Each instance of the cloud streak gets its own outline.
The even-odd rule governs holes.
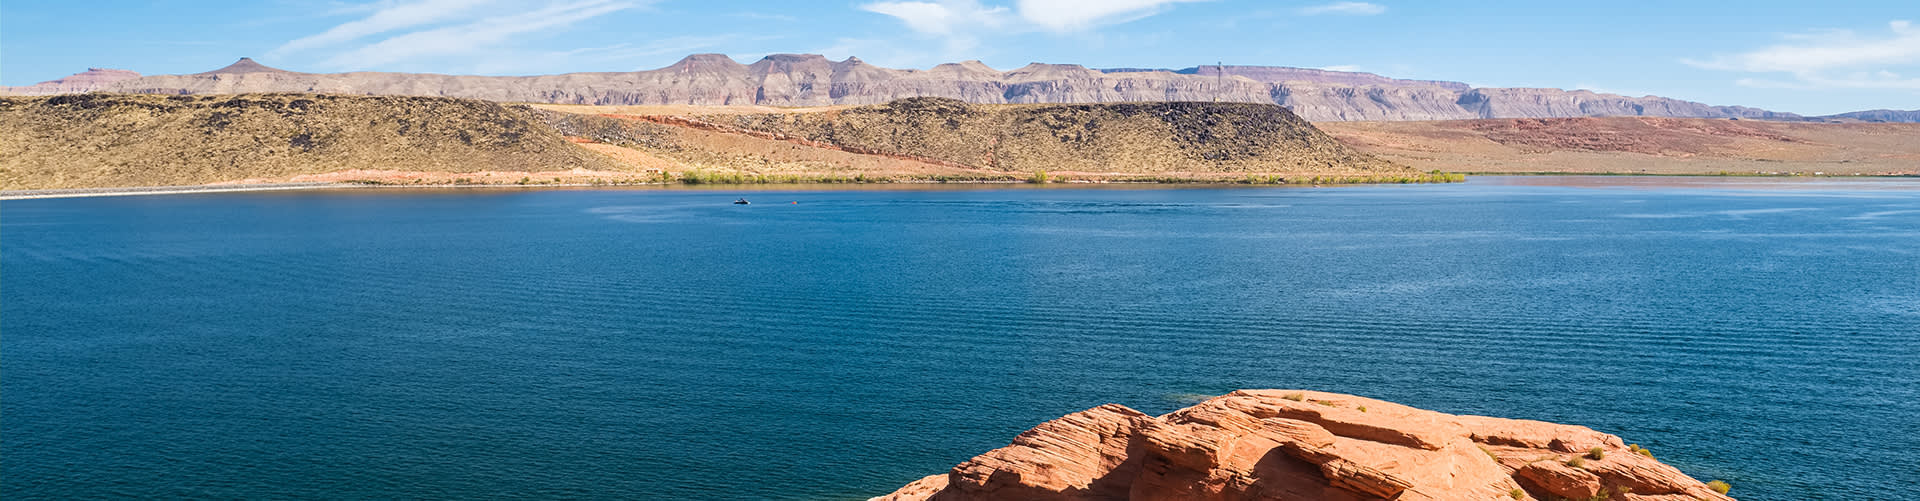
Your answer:
[[[1129,22],[1161,13],[1175,4],[1202,0],[1018,0],[1012,7],[983,4],[977,0],[912,0],[874,2],[860,5],[858,9],[892,17],[923,37],[939,39],[945,43],[944,58],[966,57],[985,37],[1015,33],[1046,32],[1061,34],[1085,32],[1101,26]]]
[[[913,30],[923,34],[947,36],[972,32],[1001,30],[1012,32],[1040,30],[1061,33],[1089,30],[1102,25],[1123,23],[1158,14],[1175,4],[1204,0],[1019,0],[1013,9],[1003,6],[987,6],[975,0],[941,0],[937,1],[887,1],[862,4],[859,9],[896,18]]]
[[[1124,23],[1158,14],[1178,3],[1191,2],[1197,0],[1020,0],[1017,4],[1019,16],[1027,22],[1053,32],[1067,32],[1084,30],[1098,25]]]
[[[323,68],[353,70],[375,69],[397,63],[428,60],[444,65],[450,61],[509,72],[514,65],[487,59],[487,55],[525,52],[514,41],[555,31],[580,22],[616,12],[640,7],[646,0],[577,0],[532,4],[499,0],[411,0],[373,4],[365,16],[337,25],[322,32],[290,41],[269,53],[277,59],[293,54],[317,53],[325,57],[317,64]]]
[[[321,33],[292,40],[271,51],[270,55],[278,56],[299,51],[332,46],[361,39],[368,36],[456,19],[467,15],[476,8],[486,4],[491,0],[424,0],[411,3],[380,5],[373,5],[372,13],[366,17],[337,25]]]
[[[1736,85],[1759,88],[1818,89],[1920,89],[1920,78],[1904,76],[1893,70],[1920,67],[1920,31],[1908,21],[1896,20],[1888,23],[1890,35],[1879,37],[1862,36],[1851,30],[1835,30],[1786,37],[1785,42],[1741,53],[1702,60],[1682,58],[1681,63],[1698,68],[1730,72],[1783,74],[1789,79],[1750,77],[1736,79]]]
[[[1388,8],[1382,5],[1364,2],[1348,2],[1339,2],[1301,8],[1298,12],[1302,15],[1353,15],[1366,16],[1384,14]]]
[[[973,0],[948,0],[940,2],[907,1],[895,2],[879,2],[862,5],[860,9],[896,18],[916,32],[932,35],[951,36],[979,28],[997,28],[1006,24],[1008,9],[1004,7],[987,7]]]

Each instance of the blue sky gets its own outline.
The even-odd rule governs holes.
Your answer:
[[[837,59],[851,55],[885,66],[922,68],[941,62],[978,59],[1003,70],[1036,61],[1104,67],[1185,67],[1216,62],[1349,69],[1405,78],[1456,80],[1480,86],[1584,88],[1633,95],[1647,94],[1812,114],[1879,108],[1920,109],[1920,12],[1920,1],[1746,1],[1564,2],[1510,1],[978,0],[776,2],[659,0],[403,0],[317,2],[262,1],[224,3],[207,1],[0,2],[0,83],[20,86],[102,66],[151,74],[196,72],[220,67],[243,55],[286,70],[325,72],[368,70],[507,75],[658,68],[692,52],[721,52],[745,62],[777,52],[822,53]]]

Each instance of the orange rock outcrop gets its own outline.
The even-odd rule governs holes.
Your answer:
[[[1583,427],[1535,421],[1453,415],[1343,394],[1284,390],[1240,390],[1157,418],[1111,403],[1044,423],[1016,437],[1011,445],[977,456],[946,473],[919,479],[876,501],[1024,500],[1434,500],[1605,499],[1631,501],[1732,500],[1614,436]]]

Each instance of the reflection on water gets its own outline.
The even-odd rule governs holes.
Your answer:
[[[1575,177],[1477,177],[1463,184],[1310,188],[1099,186],[906,186],[533,190],[350,190],[0,202],[0,354],[0,498],[120,497],[591,497],[855,499],[881,493],[1000,445],[1038,422],[1111,401],[1159,414],[1237,388],[1310,388],[1370,396],[1438,410],[1575,423],[1626,436],[1696,477],[1729,479],[1742,499],[1884,498],[1889,486],[1915,485],[1920,429],[1920,191],[1908,180]]]
[[[1616,176],[1610,175],[1564,176],[1471,176],[1468,182],[1477,184],[1511,186],[1541,186],[1591,188],[1637,188],[1652,189],[1675,188],[1724,190],[1792,190],[1875,191],[1885,190],[1904,191],[1920,190],[1920,178],[1910,177],[1766,177],[1719,176]]]

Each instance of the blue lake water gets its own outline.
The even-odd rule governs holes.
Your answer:
[[[0,204],[0,497],[412,498],[561,497],[861,499],[950,467],[1048,419],[1111,401],[1159,414],[1235,388],[1305,388],[1366,395],[1430,409],[1581,424],[1625,437],[1700,479],[1728,479],[1742,500],[1880,499],[1920,482],[1920,182],[1516,177],[1447,185],[1321,188],[766,190],[374,190],[23,200]]]

